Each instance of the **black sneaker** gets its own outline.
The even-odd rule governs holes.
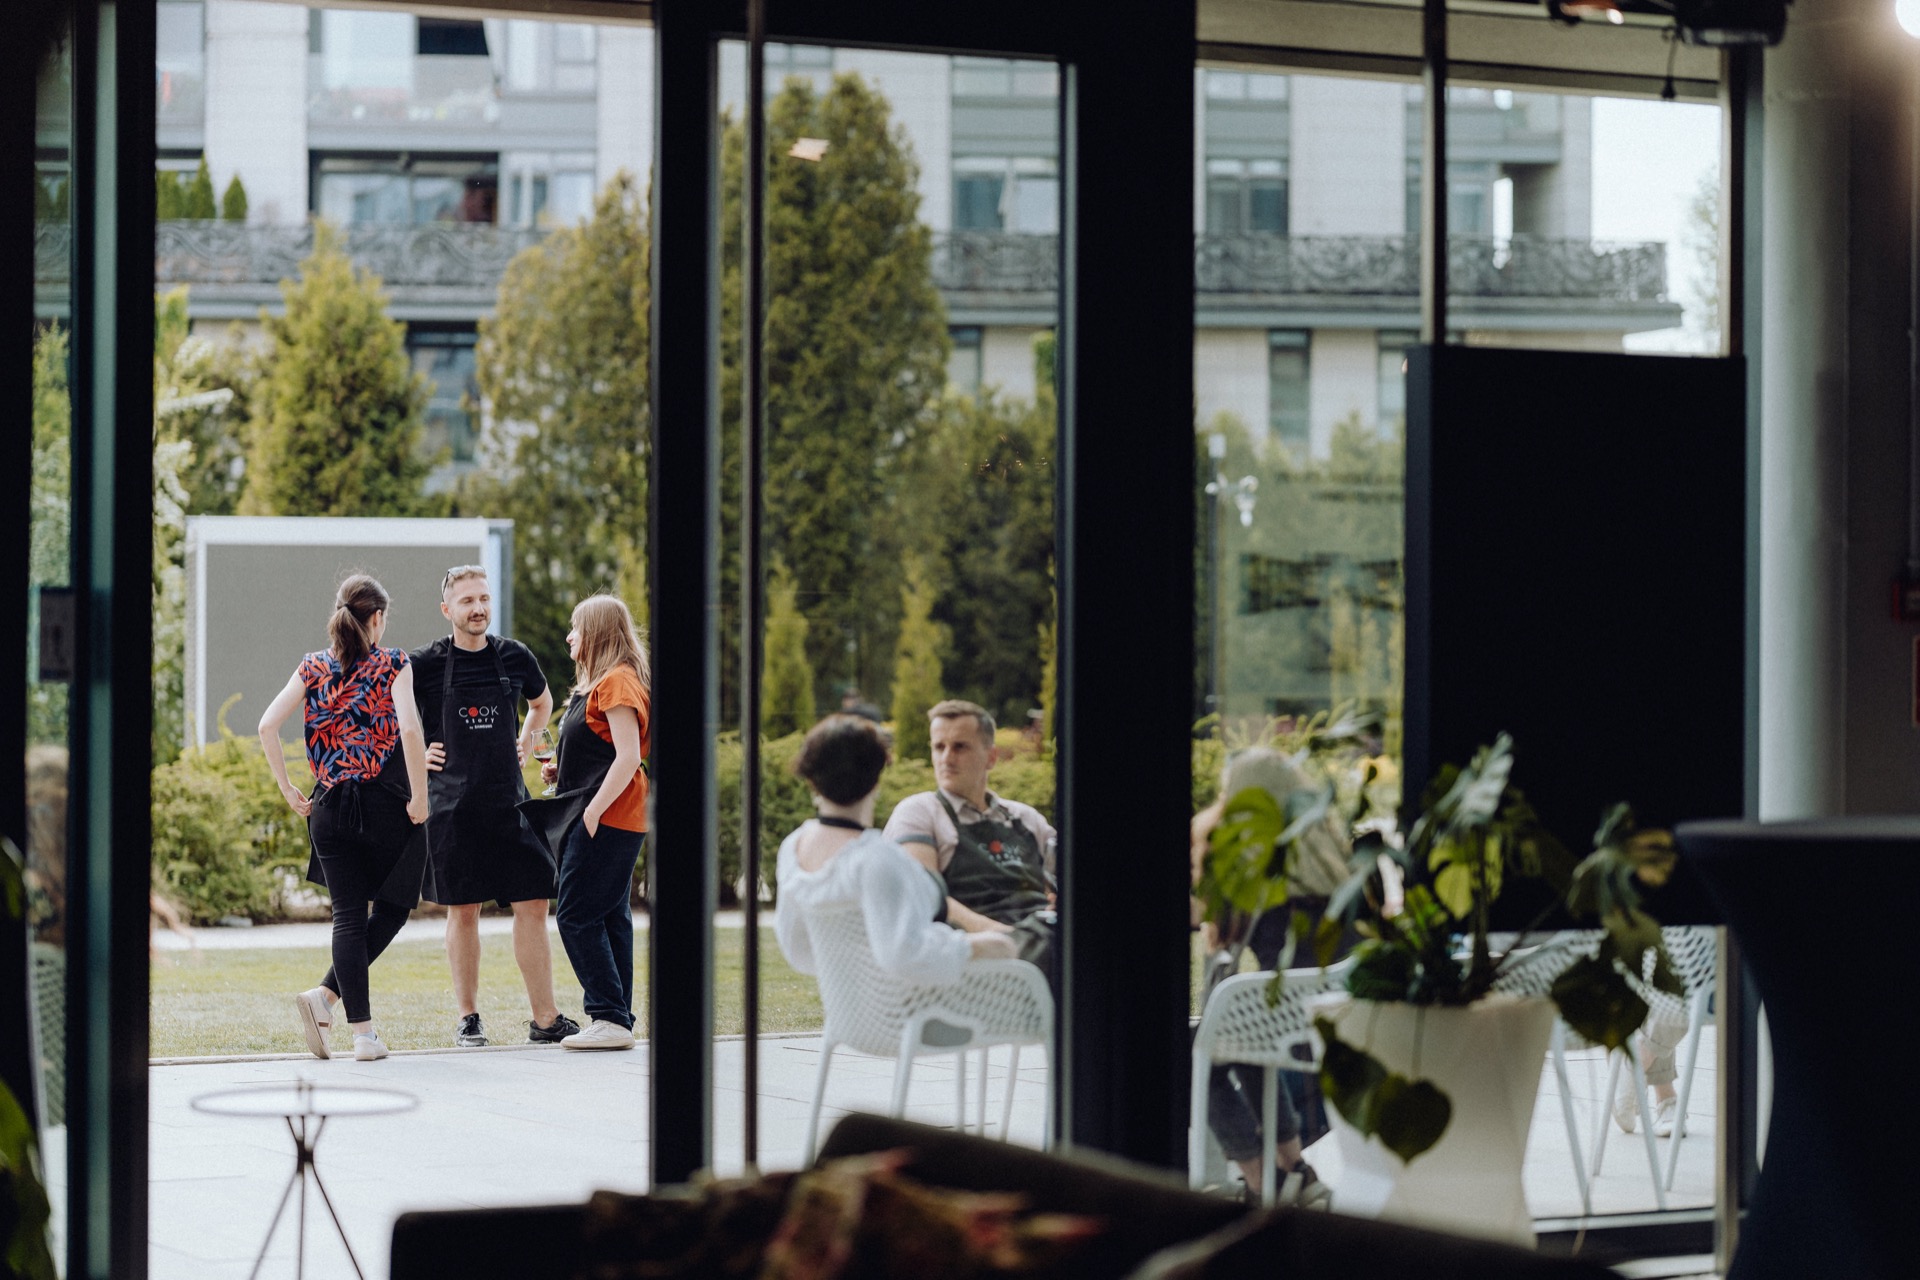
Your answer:
[[[474,1013],[462,1017],[456,1027],[455,1043],[461,1047],[482,1047],[490,1043],[485,1034],[480,1014]]]
[[[552,1023],[545,1027],[529,1021],[529,1043],[558,1043],[566,1037],[581,1031],[580,1025],[562,1013],[557,1013]]]

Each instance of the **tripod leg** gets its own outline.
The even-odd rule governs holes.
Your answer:
[[[295,1182],[301,1181],[304,1168],[304,1156],[296,1133],[296,1164],[271,1221],[260,1252],[247,1280],[256,1280],[293,1191]],[[288,1127],[293,1132],[292,1120],[288,1119]]]
[[[319,1176],[316,1164],[309,1169],[316,1188],[331,1217],[357,1277],[361,1280],[365,1280],[365,1276],[357,1261],[336,1210]]]

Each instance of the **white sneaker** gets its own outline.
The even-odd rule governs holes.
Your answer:
[[[307,1046],[316,1057],[327,1060],[331,1057],[326,1031],[332,1024],[331,1009],[324,988],[317,987],[295,995],[295,1004]]]
[[[1677,1115],[1677,1096],[1657,1097],[1651,1123],[1654,1136],[1661,1138],[1670,1138],[1675,1130]]]
[[[388,1049],[376,1032],[371,1034],[357,1034],[353,1037],[355,1061],[373,1061],[383,1059],[388,1056]]]
[[[563,1038],[560,1042],[564,1048],[578,1050],[631,1049],[636,1043],[631,1031],[619,1023],[592,1018],[586,1027],[577,1033]]]
[[[1640,1101],[1630,1084],[1617,1096],[1613,1109],[1613,1118],[1620,1129],[1627,1134],[1636,1132]]]

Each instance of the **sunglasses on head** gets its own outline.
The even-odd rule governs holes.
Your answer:
[[[458,565],[448,569],[443,577],[442,587],[443,591],[456,579],[471,576],[483,576],[487,573],[485,567],[480,565]]]

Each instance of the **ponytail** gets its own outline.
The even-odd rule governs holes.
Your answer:
[[[390,598],[384,588],[368,574],[354,574],[343,580],[336,594],[334,611],[328,623],[332,654],[343,672],[352,668],[370,653],[373,645],[368,623],[372,615],[389,608]]]

